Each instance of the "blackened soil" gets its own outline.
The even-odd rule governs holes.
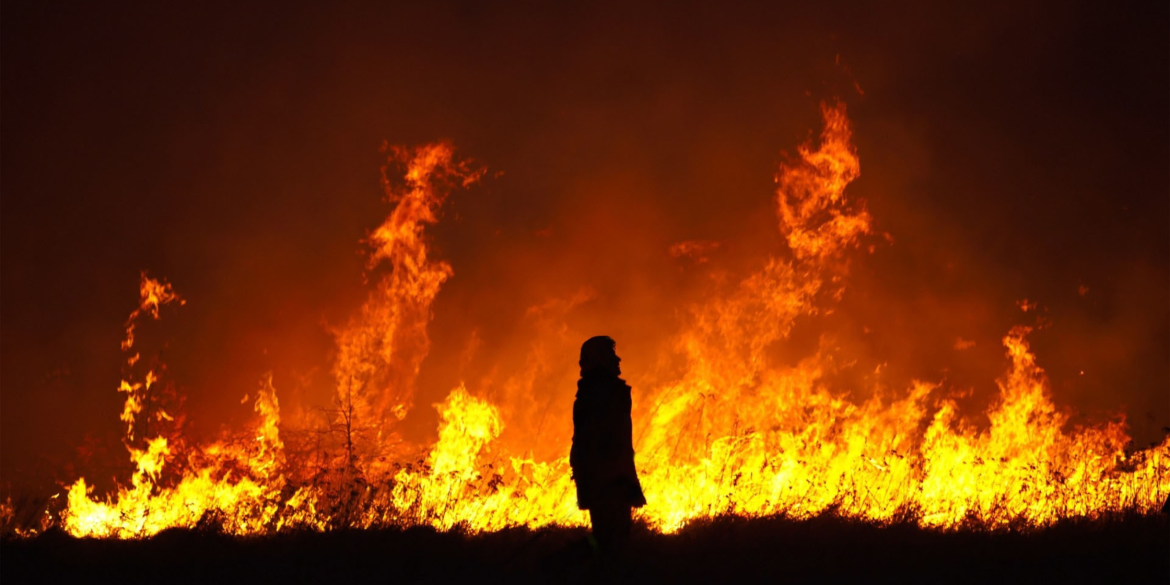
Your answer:
[[[478,535],[420,529],[285,534],[258,538],[237,538],[206,531],[169,531],[142,541],[75,539],[60,533],[48,533],[32,539],[5,540],[0,546],[0,579],[6,585],[21,583],[338,583],[581,583],[604,582],[655,583],[1050,583],[1170,583],[1170,523],[1164,515],[1089,522],[1069,522],[1036,532],[934,532],[910,524],[880,527],[830,516],[808,520],[723,518],[695,524],[674,535],[660,535],[636,526],[628,561],[617,567],[594,559],[583,529],[514,530]]]

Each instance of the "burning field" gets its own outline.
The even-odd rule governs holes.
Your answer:
[[[635,406],[639,474],[653,499],[639,515],[654,530],[670,533],[695,520],[723,515],[812,517],[832,508],[841,515],[880,523],[910,517],[923,527],[960,528],[1044,527],[1061,518],[1155,512],[1170,493],[1170,440],[1145,450],[1126,451],[1130,439],[1120,422],[1070,427],[1054,404],[1046,375],[1029,347],[1030,325],[1013,326],[1002,339],[1007,364],[984,429],[963,418],[937,382],[921,381],[906,389],[873,388],[864,402],[825,382],[832,357],[820,349],[792,366],[775,364],[767,349],[786,338],[798,318],[828,311],[847,290],[849,265],[872,229],[872,217],[846,191],[860,171],[846,110],[840,103],[823,105],[824,127],[816,144],[805,144],[782,164],[776,176],[778,223],[790,256],[768,258],[760,268],[712,297],[689,307],[660,362],[675,358],[677,375],[659,384],[642,384]],[[60,513],[37,522],[38,529],[58,523],[72,536],[142,538],[169,528],[191,528],[210,523],[227,533],[242,536],[293,530],[365,529],[418,525],[489,532],[515,526],[583,525],[587,518],[576,507],[566,456],[544,459],[532,455],[543,431],[564,453],[570,433],[563,413],[527,413],[539,377],[571,389],[574,363],[550,364],[554,355],[571,356],[575,339],[562,325],[535,345],[522,370],[534,379],[507,379],[504,406],[461,383],[439,405],[438,441],[421,449],[406,443],[396,429],[414,405],[415,378],[431,347],[427,331],[436,297],[455,269],[429,252],[426,233],[452,189],[468,189],[485,171],[456,157],[450,144],[433,144],[415,148],[389,147],[383,181],[392,212],[366,239],[371,283],[367,299],[336,335],[335,394],[328,406],[291,419],[281,416],[279,392],[269,374],[241,402],[253,407],[256,419],[212,442],[199,443],[182,435],[177,393],[157,349],[147,346],[147,328],[165,328],[164,314],[183,309],[185,298],[164,280],[141,275],[139,306],[128,316],[121,348],[126,355],[122,382],[124,439],[134,471],[111,496],[98,496],[83,476],[69,486]],[[522,433],[519,449],[500,438],[506,425],[528,423]],[[701,254],[709,244],[684,241],[670,248],[671,255]],[[588,291],[562,305],[584,302]]]
[[[1166,174],[1119,184],[1142,195],[1123,201],[1148,215],[1089,233],[1133,233],[1160,246],[1123,263],[1087,244],[1058,251],[1079,269],[1028,270],[1055,257],[1036,242],[1068,241],[1059,217],[1026,232],[949,233],[945,222],[886,187],[910,187],[929,162],[883,170],[918,148],[888,125],[854,120],[870,104],[863,73],[847,67],[839,49],[817,74],[845,82],[792,100],[770,152],[753,142],[719,157],[663,162],[624,135],[606,136],[600,152],[589,117],[618,107],[551,96],[556,116],[580,115],[579,138],[552,140],[530,129],[528,152],[574,153],[583,163],[531,172],[516,155],[493,156],[503,114],[485,132],[438,141],[424,131],[402,131],[414,143],[383,142],[354,195],[267,201],[308,210],[271,212],[233,198],[222,226],[147,214],[151,237],[111,236],[152,250],[123,257],[114,306],[75,361],[54,357],[50,341],[14,350],[33,251],[16,252],[5,240],[4,427],[11,427],[13,396],[83,393],[109,410],[66,416],[85,425],[70,457],[50,460],[51,482],[26,465],[39,451],[5,433],[6,485],[0,512],[8,575],[49,578],[136,565],[147,582],[172,563],[196,581],[230,578],[201,563],[263,576],[274,563],[290,578],[369,580],[397,565],[405,581],[501,576],[563,579],[589,519],[577,506],[568,461],[577,350],[590,335],[612,334],[633,392],[635,462],[649,504],[637,511],[634,550],[644,580],[743,578],[983,580],[1003,577],[995,563],[1012,565],[1014,578],[1164,577],[1167,529],[1160,511],[1170,495],[1170,437],[1165,436],[1167,396],[1166,218],[1148,219],[1166,206]],[[312,172],[292,154],[278,165],[289,193]],[[1101,174],[1134,170],[1125,157],[1102,146]],[[1112,197],[1099,183],[1073,178],[1090,204]],[[790,552],[784,571],[752,561],[776,547]],[[688,118],[683,98],[658,101],[653,111],[680,111],[669,123]],[[1166,136],[1136,160],[1165,165]],[[1037,153],[1036,176],[1070,162]],[[1036,177],[1007,174],[982,180],[1036,186]],[[705,552],[737,567],[715,571],[697,561]],[[906,546],[931,560],[891,561]],[[361,229],[329,232],[333,216]],[[838,555],[858,564],[825,569]],[[26,370],[40,381],[16,388]],[[695,131],[696,143],[719,132]],[[15,208],[6,187],[5,215]]]

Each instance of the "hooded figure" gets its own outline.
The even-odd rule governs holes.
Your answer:
[[[580,360],[581,374],[573,410],[574,431],[570,456],[570,463],[577,490],[578,508],[589,511],[596,543],[604,553],[622,549],[629,537],[632,509],[646,504],[634,463],[634,452],[632,442],[631,389],[620,377],[620,358],[616,355],[614,339],[604,336],[589,338],[582,346]]]

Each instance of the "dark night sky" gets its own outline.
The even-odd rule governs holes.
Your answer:
[[[819,128],[817,102],[839,96],[849,104],[863,175],[852,188],[894,240],[860,263],[841,314],[842,324],[879,330],[869,338],[843,336],[842,342],[892,365],[892,379],[943,378],[987,396],[1004,362],[998,338],[1021,318],[1013,303],[1025,297],[1042,303],[1049,325],[1032,338],[1058,402],[1097,419],[1125,411],[1140,442],[1155,440],[1170,421],[1170,10],[1165,2],[976,3],[947,9],[934,2],[763,4],[757,7],[666,3],[654,8],[557,3],[338,4],[328,10],[167,2],[136,6],[8,1],[3,6],[0,129],[0,480],[22,486],[53,476],[87,436],[116,436],[121,325],[135,304],[139,270],[168,278],[190,302],[175,325],[173,373],[191,396],[192,423],[206,432],[248,415],[238,404],[266,368],[275,370],[278,384],[328,365],[330,341],[322,323],[340,323],[362,297],[360,240],[387,212],[378,188],[379,144],[451,140],[459,152],[501,172],[467,197],[455,196],[435,234],[436,247],[457,273],[437,300],[434,357],[458,350],[454,320],[482,318],[489,343],[511,344],[509,320],[542,299],[572,292],[582,271],[599,281],[599,302],[627,297],[616,314],[654,312],[651,291],[677,274],[664,250],[685,238],[719,240],[734,252],[776,245],[771,182],[778,159]],[[433,363],[422,374],[426,405],[437,400],[453,381]],[[624,237],[579,252],[599,225]],[[977,340],[976,350],[955,356],[955,337]],[[723,259],[748,265],[757,254]]]

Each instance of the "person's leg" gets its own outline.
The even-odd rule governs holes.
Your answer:
[[[632,524],[632,508],[627,504],[624,503],[614,508],[614,531],[613,550],[623,559],[628,548]]]
[[[613,532],[612,524],[613,516],[609,507],[602,504],[596,504],[589,510],[591,523],[592,532],[591,536],[598,552],[603,552],[608,550],[610,546],[611,536]]]
[[[632,521],[632,510],[628,504],[617,502],[605,502],[597,505],[590,511],[594,537],[602,554],[610,556],[621,556],[628,545]]]

